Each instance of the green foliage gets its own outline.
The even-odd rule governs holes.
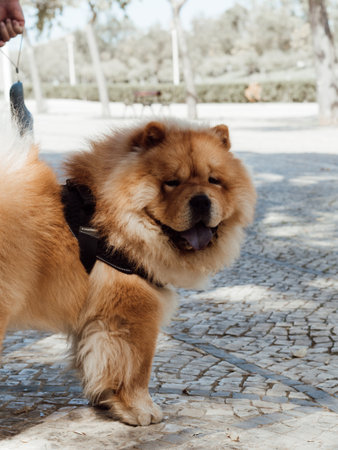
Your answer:
[[[231,7],[218,17],[202,17],[196,18],[187,34],[190,55],[197,83],[216,82],[221,83],[228,79],[229,74],[236,72],[241,80],[251,75],[261,74],[268,79],[270,74],[276,71],[313,68],[312,47],[309,25],[298,0],[259,0],[254,10],[251,2],[236,3]],[[97,18],[95,29],[104,74],[108,82],[137,84],[148,83],[170,83],[172,79],[172,55],[170,30],[155,26],[147,30],[139,30],[126,18],[117,20],[114,8],[109,8],[109,4],[124,7],[128,2],[123,0],[71,0],[67,2],[63,0],[22,0],[29,3],[48,24],[67,5],[90,4]],[[60,40],[39,45],[36,52],[37,62],[41,78],[44,83],[64,83],[68,77],[68,63],[66,57],[66,43],[62,38]],[[95,83],[95,76],[90,56],[85,32],[80,30],[75,33],[75,63],[77,80],[81,83]],[[23,55],[22,70],[28,73],[28,64]],[[338,24],[338,12],[334,15],[332,7],[331,16]],[[90,17],[90,9],[88,5],[88,20]]]
[[[62,15],[64,7],[67,6],[71,6],[73,2],[66,2],[63,0],[23,0],[22,3],[24,7],[26,5],[35,10],[36,23],[36,27],[41,33],[46,26],[50,27],[53,22],[58,16]]]
[[[246,102],[244,92],[248,84],[242,83],[230,83],[228,84],[202,84],[197,86],[197,92],[199,101],[204,102],[211,103],[228,102],[241,103]]]
[[[237,4],[226,10],[219,17],[206,19],[202,17],[194,21],[189,40],[194,70],[202,80],[206,80],[224,75],[234,71],[242,71],[243,76],[259,73],[267,73],[282,69],[291,69],[299,64],[303,66],[312,66],[312,49],[309,28],[305,17],[299,10],[297,14],[293,9],[296,4],[295,0],[272,1],[268,0],[260,0],[253,9],[252,2]]]
[[[121,9],[125,9],[131,0],[80,0],[82,1],[75,0],[22,0],[22,4],[28,6],[34,10],[34,14],[36,18],[36,26],[40,33],[47,27],[51,27],[55,20],[62,15],[65,7],[70,6],[78,7],[82,3],[87,4],[90,12],[92,22],[95,22],[100,11],[107,11],[112,8],[113,4],[117,4]]]
[[[269,102],[316,102],[316,85],[315,81],[293,81],[285,82],[279,81],[281,82],[268,82],[262,83],[262,101]]]
[[[316,87],[314,81],[271,81],[260,83],[262,90],[261,102],[314,102],[316,99]],[[111,84],[109,87],[109,97],[111,102],[122,102],[129,104],[136,102],[142,102],[142,100],[135,100],[134,95],[135,91],[144,90],[160,90],[162,94],[161,99],[162,104],[181,103],[185,102],[185,91],[183,85],[175,86],[168,84],[130,85],[132,84]],[[228,102],[241,103],[248,102],[244,94],[248,83],[242,83],[212,84],[200,84],[196,86],[199,100],[200,103],[215,103]],[[55,86],[48,84],[43,84],[44,95],[48,98],[68,98],[94,101],[98,101],[98,90],[95,84],[83,84],[75,86],[71,86],[68,84],[62,84]],[[27,97],[33,96],[31,86],[25,85],[25,93]]]

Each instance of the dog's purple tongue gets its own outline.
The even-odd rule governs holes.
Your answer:
[[[211,240],[213,236],[211,229],[207,227],[201,223],[199,223],[190,229],[180,233],[181,237],[187,240],[188,242],[194,250],[199,250],[203,249],[208,245]]]

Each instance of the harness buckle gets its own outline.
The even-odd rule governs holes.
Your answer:
[[[97,230],[97,229],[90,227],[80,226],[79,230],[79,234],[80,233],[88,235],[97,239],[99,239],[99,234]]]

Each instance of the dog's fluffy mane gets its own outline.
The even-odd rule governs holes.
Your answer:
[[[243,236],[243,227],[252,220],[253,209],[251,205],[252,201],[249,193],[246,201],[243,193],[242,220],[228,220],[226,225],[219,228],[218,244],[201,252],[194,252],[178,255],[177,250],[168,246],[168,239],[158,226],[153,226],[147,222],[142,220],[142,210],[146,205],[146,198],[156,194],[152,190],[152,186],[143,179],[139,180],[137,191],[129,199],[124,190],[123,199],[118,198],[123,182],[127,186],[133,182],[129,174],[137,164],[140,155],[138,151],[127,151],[126,148],[131,146],[130,141],[131,137],[149,123],[149,119],[136,122],[134,127],[129,126],[114,129],[112,133],[103,137],[100,141],[91,142],[91,150],[75,154],[67,164],[67,170],[69,175],[80,183],[89,185],[97,199],[103,214],[98,213],[93,222],[100,228],[105,228],[110,244],[122,250],[136,263],[141,259],[144,269],[159,282],[165,284],[171,284],[181,287],[202,287],[205,283],[206,278],[226,265],[230,265],[239,254],[240,246]],[[160,121],[165,127],[167,131],[188,130],[213,134],[211,127],[204,123],[189,123],[183,120],[165,119]],[[113,218],[108,223],[106,217]]]

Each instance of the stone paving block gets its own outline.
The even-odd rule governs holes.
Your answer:
[[[257,408],[269,410],[274,410],[279,408],[279,405],[277,402],[275,403],[265,401],[261,400],[254,400],[253,402],[252,400],[252,405]],[[276,406],[277,404],[278,406]]]
[[[250,429],[272,424],[281,420],[285,417],[282,413],[272,413],[274,414],[266,415],[261,415],[245,421],[237,423],[236,425],[238,428],[249,429]]]
[[[235,415],[241,419],[244,419],[248,417],[256,416],[260,413],[258,409],[256,407],[248,405],[241,405],[233,404],[233,411]]]

